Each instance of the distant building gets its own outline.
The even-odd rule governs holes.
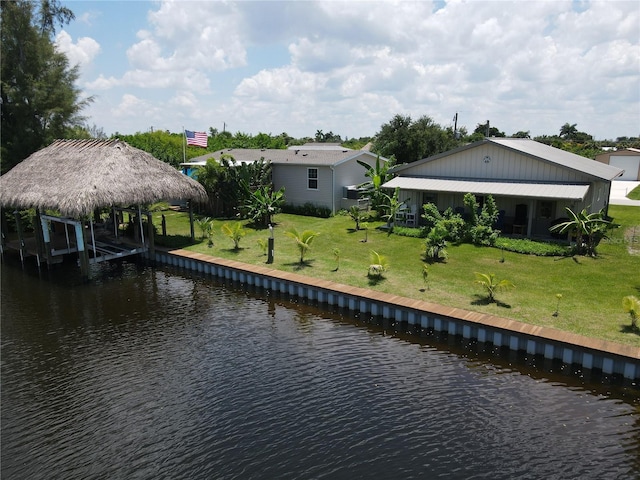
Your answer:
[[[617,180],[636,181],[640,181],[640,149],[631,148],[627,148],[614,151],[610,151],[596,156],[595,160],[602,163],[617,167],[624,170],[623,175],[617,178]]]

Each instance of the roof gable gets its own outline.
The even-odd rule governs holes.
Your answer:
[[[611,180],[619,176],[623,173],[621,169],[562,150],[530,139],[510,138],[500,138],[492,137],[412,163],[395,167],[392,171],[399,173],[429,162],[453,155],[466,150],[476,149],[488,144],[513,151],[540,161],[546,162],[598,178],[606,180]]]

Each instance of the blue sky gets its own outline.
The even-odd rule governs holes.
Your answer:
[[[206,131],[210,127],[252,134],[285,132],[294,137],[313,136],[317,130],[330,131],[347,138],[373,135],[396,114],[410,115],[414,120],[425,114],[446,127],[458,111],[460,125],[471,131],[486,120],[507,134],[529,130],[532,136],[557,133],[566,121],[601,140],[640,135],[640,3],[635,1],[460,1],[236,1],[61,1],[74,12],[77,19],[57,32],[57,44],[80,69],[79,85],[85,96],[94,96],[94,102],[84,111],[88,123],[103,128],[106,133],[133,133],[152,129]]]

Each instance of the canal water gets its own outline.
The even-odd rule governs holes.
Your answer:
[[[26,271],[6,260],[1,265],[1,473],[3,479],[419,479],[429,478],[472,479],[618,479],[640,478],[640,393],[635,385],[587,384],[577,375],[538,369],[504,355],[479,352],[474,346],[439,340],[419,331],[396,332],[388,325],[327,311],[171,269],[146,267],[128,263],[101,265],[92,283],[80,283],[74,264],[39,272],[28,264]]]

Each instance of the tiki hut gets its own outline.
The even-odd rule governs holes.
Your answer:
[[[153,226],[150,212],[144,212],[147,216],[147,237],[145,241],[142,206],[165,200],[181,200],[205,202],[208,196],[200,184],[166,163],[120,140],[59,140],[31,155],[0,178],[0,208],[5,212],[9,209],[35,209],[38,217],[34,223],[36,246],[31,252],[22,234],[18,216],[16,216],[19,237],[18,248],[23,259],[26,253],[36,255],[39,265],[42,258],[50,265],[57,255],[78,252],[81,266],[86,270],[89,264],[139,253],[153,252]],[[111,224],[117,238],[119,229],[119,215],[128,210],[135,219],[135,229],[141,244],[137,248],[121,247],[121,240],[109,243],[95,234],[93,212],[105,208],[111,208]],[[65,231],[66,248],[56,248],[56,225]],[[58,211],[60,216],[44,215],[45,210]]]
[[[205,190],[200,184],[164,162],[145,152],[116,139],[108,140],[59,140],[31,155],[0,178],[0,208],[9,207],[23,209],[32,208],[57,210],[64,216],[75,218],[90,214],[97,208],[125,205],[146,205],[171,198],[206,202],[207,196]]]

